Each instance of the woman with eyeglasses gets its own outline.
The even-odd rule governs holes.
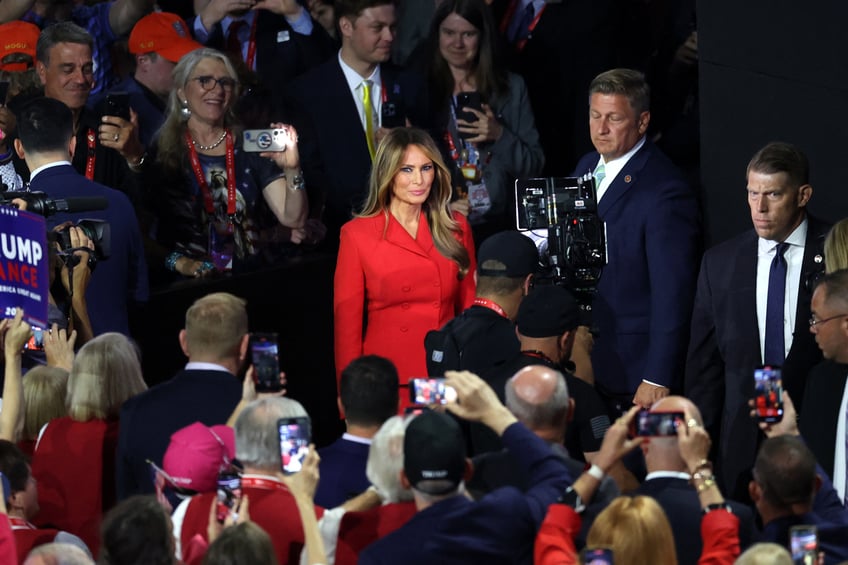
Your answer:
[[[261,265],[261,252],[282,239],[297,243],[306,218],[308,206],[300,166],[296,130],[287,124],[271,123],[270,128],[282,129],[283,150],[270,152],[246,152],[242,146],[242,132],[233,110],[239,91],[236,72],[225,54],[203,47],[182,58],[173,71],[174,87],[169,96],[167,115],[149,156],[151,163],[144,169],[150,208],[154,211],[153,236],[165,248],[160,257],[166,269],[187,277],[203,277],[218,271],[245,270]]]

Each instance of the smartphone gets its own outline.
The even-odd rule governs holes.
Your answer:
[[[36,326],[31,326],[32,334],[29,339],[24,345],[24,350],[37,351],[43,351],[44,347],[44,343],[43,339],[44,335],[44,330]]]
[[[393,101],[389,100],[381,104],[381,127],[386,128],[404,127],[406,124],[405,116],[402,110],[401,105]]]
[[[243,150],[246,152],[278,152],[285,151],[289,135],[287,130],[282,128],[276,129],[252,129],[243,131]]]
[[[130,109],[129,96],[128,92],[116,91],[116,92],[107,93],[105,101],[106,105],[105,111],[105,115],[116,116],[128,121],[130,120]]]
[[[586,548],[583,552],[583,563],[586,565],[613,565],[613,550],[610,548]]]
[[[236,505],[242,494],[241,478],[239,474],[230,472],[219,474],[217,481],[217,491],[216,518],[219,523],[223,523],[228,515]]]
[[[301,469],[311,442],[311,425],[308,417],[299,417],[295,418],[280,418],[277,423],[281,458],[281,468],[284,474],[298,473]]]
[[[755,410],[758,421],[770,423],[780,422],[783,418],[782,377],[781,369],[777,367],[764,366],[755,369],[754,373],[755,387]]]
[[[814,565],[818,562],[817,555],[818,551],[817,532],[816,526],[810,525],[798,525],[790,527],[790,545],[793,562],[797,565]]]
[[[252,333],[250,340],[251,360],[255,370],[257,392],[276,392],[282,390],[282,386],[280,382],[280,374],[277,337],[277,333]]]
[[[476,92],[461,92],[456,95],[456,117],[469,123],[478,121],[478,117],[473,113],[469,111],[465,111],[464,108],[472,108],[481,112],[482,112],[482,97],[480,93],[475,91]]]
[[[635,436],[646,437],[668,437],[677,436],[677,430],[680,423],[684,421],[684,414],[681,412],[658,412],[640,411],[635,420]]]
[[[10,83],[9,81],[0,81],[0,107],[5,105],[8,94]]]
[[[445,378],[415,378],[410,380],[408,385],[410,394],[410,401],[414,404],[428,405],[439,404],[443,405],[456,400],[456,390],[449,386],[445,386]]]

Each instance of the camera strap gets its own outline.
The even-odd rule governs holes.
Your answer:
[[[86,139],[87,141],[87,154],[85,172],[85,177],[89,180],[94,180],[94,174],[96,159],[96,135],[93,128],[88,128]]]
[[[214,199],[204,173],[190,133],[186,130],[185,139],[193,172],[203,197],[205,210],[210,217],[214,217],[215,209]],[[236,184],[234,158],[234,142],[232,132],[227,128],[226,133],[226,155],[225,159],[227,182],[227,212],[231,225],[236,212]]]

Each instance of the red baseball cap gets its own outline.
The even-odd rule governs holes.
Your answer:
[[[175,486],[200,492],[210,492],[215,490],[219,471],[228,466],[235,456],[235,438],[233,429],[223,425],[208,427],[198,421],[173,433],[163,460],[162,468],[171,478]]]
[[[133,54],[141,54],[153,52],[170,61],[176,63],[186,54],[196,49],[203,47],[203,45],[193,40],[186,24],[178,15],[166,12],[154,12],[140,19],[133,28],[128,41],[129,52]]]
[[[25,71],[34,64],[36,56],[36,46],[40,33],[39,27],[31,23],[18,20],[0,25],[0,70],[15,72]],[[2,64],[2,59],[9,55],[15,53],[29,55],[32,59],[32,64],[21,62]]]

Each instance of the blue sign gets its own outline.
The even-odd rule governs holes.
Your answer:
[[[46,238],[46,222],[42,216],[5,206],[0,206],[0,318],[13,318],[17,308],[22,307],[25,312],[25,321],[31,325],[46,328],[48,323],[49,266]]]

